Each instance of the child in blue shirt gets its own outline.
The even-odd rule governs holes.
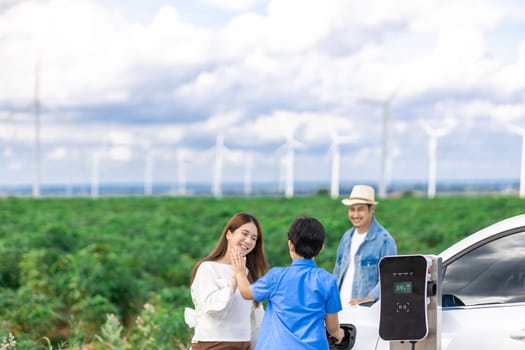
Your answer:
[[[275,267],[251,285],[246,277],[248,272],[245,265],[245,257],[238,251],[232,252],[232,264],[240,293],[246,299],[259,301],[268,300],[267,307],[255,349],[309,349],[314,350],[329,349],[326,332],[337,339],[337,344],[343,340],[344,333],[339,324],[338,313],[342,308],[337,283],[334,276],[323,269],[317,267],[314,260],[323,247],[325,238],[325,229],[317,219],[309,217],[295,219],[288,232],[288,241],[289,251],[292,262],[289,267]]]

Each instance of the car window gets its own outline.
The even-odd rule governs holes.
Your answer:
[[[520,232],[501,237],[487,243],[465,254],[445,267],[442,286],[443,300],[443,307],[463,305],[473,305],[520,302],[525,302],[525,232]]]

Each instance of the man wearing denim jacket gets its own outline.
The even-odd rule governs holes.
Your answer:
[[[374,216],[375,206],[379,203],[375,201],[375,192],[372,187],[364,185],[355,185],[349,197],[341,201],[348,207],[348,217],[353,226],[345,232],[339,244],[333,273],[338,283],[343,308],[379,299],[380,290],[379,285],[379,262],[382,257],[397,254],[397,249],[395,241],[385,228],[378,223]]]

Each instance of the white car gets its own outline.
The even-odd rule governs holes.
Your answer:
[[[463,239],[441,253],[443,269],[442,286],[441,331],[441,350],[525,350],[525,215],[518,215],[494,224]],[[368,306],[347,307],[339,313],[340,323],[355,325],[356,337],[353,349],[360,350],[388,350],[390,343],[381,339],[379,333],[380,301]]]

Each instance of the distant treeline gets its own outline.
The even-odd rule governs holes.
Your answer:
[[[472,180],[460,180],[438,181],[436,185],[436,190],[439,194],[456,195],[474,194],[481,195],[496,193],[507,195],[518,192],[519,186],[519,178],[514,179]],[[41,185],[39,189],[42,196],[47,197],[63,196],[68,197],[90,197],[92,190],[91,183],[64,183],[66,184]],[[140,196],[145,194],[145,188],[144,183],[100,183],[97,189],[99,197],[114,196]],[[394,181],[388,183],[388,194],[395,195],[410,192],[420,195],[426,195],[429,184],[425,181]],[[259,181],[251,183],[249,196],[284,196],[284,186],[276,182],[263,182]],[[294,181],[294,194],[300,196],[313,195],[317,193],[328,192],[330,185],[327,181]],[[19,196],[28,197],[32,196],[33,188],[31,184],[25,185],[0,185],[0,196]],[[212,196],[212,190],[211,183],[203,183],[187,182],[185,186],[185,194],[193,196]],[[154,182],[151,188],[152,194],[160,196],[177,195],[181,193],[177,183],[164,183]],[[230,197],[245,196],[245,182],[223,182],[222,187],[223,196]],[[350,193],[354,183],[349,181],[340,181],[340,193]],[[371,182],[366,184],[378,187],[378,183]]]

